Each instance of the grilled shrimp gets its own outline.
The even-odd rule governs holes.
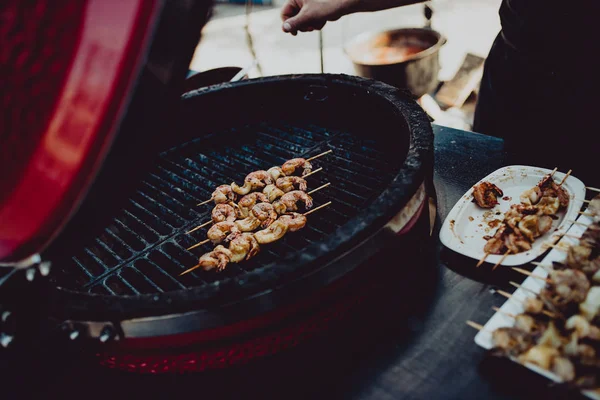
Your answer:
[[[306,180],[300,177],[294,176],[290,176],[284,177],[277,179],[276,186],[284,192],[287,193],[295,189],[295,185],[297,185],[299,190],[303,191],[307,191],[307,184]]]
[[[252,209],[252,213],[258,220],[262,221],[261,226],[262,228],[266,228],[277,219],[278,215],[273,205],[269,203],[257,203]]]
[[[269,184],[271,185],[267,185],[263,190],[263,192],[268,198],[268,202],[273,202],[285,194],[285,192],[280,189],[275,185],[273,184]]]
[[[216,205],[212,212],[212,221],[215,223],[226,221],[234,221],[237,219],[236,210],[232,205],[224,203]]]
[[[260,248],[258,243],[253,234],[247,233],[237,233],[232,239],[229,246],[229,250],[232,254],[230,262],[236,263],[241,261],[245,259],[247,260],[254,256],[259,252]]]
[[[281,197],[280,202],[286,207],[287,211],[297,211],[298,208],[296,203],[299,201],[303,201],[305,205],[306,209],[310,209],[313,205],[311,197],[306,193],[302,191],[296,190],[287,193]]]
[[[231,187],[234,192],[241,195],[245,195],[249,193],[253,190],[258,188],[262,188],[267,185],[273,183],[271,176],[268,172],[263,170],[255,171],[247,175],[244,181],[244,185],[240,187],[235,182],[231,184]]]
[[[212,198],[216,204],[226,203],[230,201],[235,201],[236,195],[232,189],[232,187],[228,185],[221,185],[215,189],[215,190],[212,194]]]
[[[299,230],[303,228],[306,224],[307,220],[306,216],[298,213],[292,213],[290,214],[286,214],[279,217],[279,220],[286,223],[290,232],[294,232]]]
[[[238,203],[239,209],[238,208],[239,213],[239,217],[244,218],[248,217],[253,206],[258,202],[268,202],[268,196],[263,193],[259,192],[255,192],[247,195],[242,198]]]
[[[288,225],[285,221],[275,220],[267,229],[261,230],[255,233],[254,236],[259,244],[264,244],[273,242],[279,239],[284,236],[288,229]]]
[[[209,229],[207,233],[207,237],[211,240],[213,244],[217,244],[221,242],[226,239],[227,235],[231,233],[237,233],[238,229],[236,222],[230,221],[224,221],[215,224]]]
[[[281,177],[285,176],[285,175],[281,167],[275,166],[276,167],[272,167],[267,171],[270,175],[273,180],[274,181]]]
[[[212,270],[216,267],[218,271],[222,271],[230,261],[233,255],[228,249],[221,245],[219,245],[212,251],[203,255],[199,259],[199,265],[206,271]]]
[[[309,174],[312,170],[312,165],[306,159],[302,158],[296,158],[286,161],[282,166],[282,170],[285,175],[291,175],[295,172],[296,168],[303,168],[302,176]]]
[[[253,231],[258,228],[261,224],[261,221],[253,215],[251,215],[247,217],[247,218],[235,221],[238,230],[244,232],[248,232]]]

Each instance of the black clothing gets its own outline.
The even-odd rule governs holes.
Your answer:
[[[508,163],[530,165],[551,168],[558,167],[563,172],[573,168],[573,175],[600,184],[600,174],[590,174],[589,170],[595,163],[594,157],[600,154],[600,127],[595,116],[600,115],[600,41],[594,38],[596,12],[600,7],[594,1],[520,0],[503,0],[500,10],[502,30],[496,39],[486,61],[475,116],[474,131],[505,138],[506,149],[515,154]]]

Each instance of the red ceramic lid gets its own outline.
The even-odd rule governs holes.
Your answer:
[[[106,154],[148,47],[158,6],[156,0],[107,0],[37,1],[3,0],[0,4],[0,77],[0,98],[2,102],[0,115],[0,261],[20,259],[40,251],[58,232],[81,200]]]

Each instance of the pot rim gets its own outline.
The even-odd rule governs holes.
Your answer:
[[[364,32],[356,36],[343,46],[343,50],[347,57],[356,65],[368,66],[372,67],[397,65],[424,58],[437,52],[447,43],[447,39],[439,32],[430,28],[416,27],[408,27],[404,28],[390,29]],[[360,62],[350,55],[349,48],[362,42],[368,39],[376,37],[383,34],[387,34],[405,32],[411,32],[415,31],[433,33],[437,38],[436,43],[429,47],[398,62],[386,63],[378,63]]]

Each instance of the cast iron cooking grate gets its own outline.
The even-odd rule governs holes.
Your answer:
[[[290,253],[298,251],[312,243],[318,242],[355,216],[387,187],[404,161],[404,155],[380,142],[344,131],[326,128],[307,123],[262,122],[220,132],[179,145],[162,153],[158,162],[146,176],[130,199],[128,204],[103,232],[86,246],[74,252],[71,257],[56,263],[61,266],[61,272],[56,279],[60,286],[98,294],[129,295],[158,293],[201,285],[243,274],[259,267],[273,264]],[[311,215],[305,229],[287,235],[276,243],[262,247],[260,253],[252,259],[238,264],[231,264],[221,273],[198,270],[180,277],[181,272],[196,264],[199,256],[213,248],[210,243],[190,251],[185,249],[206,238],[207,227],[189,234],[184,233],[209,219],[213,205],[195,206],[199,202],[208,199],[216,186],[233,182],[241,183],[248,172],[281,164],[290,158],[311,156],[330,149],[333,153],[314,161],[314,168],[323,167],[323,171],[307,178],[310,190],[330,181],[332,185],[313,194],[315,206],[331,201],[332,205]]]

